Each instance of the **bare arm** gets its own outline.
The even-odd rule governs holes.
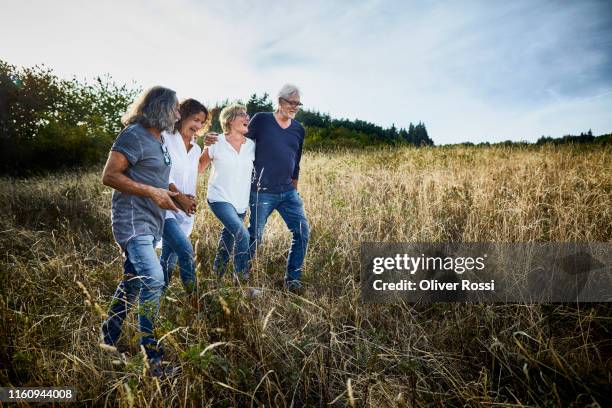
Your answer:
[[[211,162],[211,159],[208,152],[208,148],[205,148],[199,159],[199,161],[198,172],[201,173],[206,169]]]
[[[123,193],[145,197],[152,199],[160,208],[169,210],[178,211],[178,210],[171,198],[179,193],[174,193],[167,190],[139,183],[127,177],[124,173],[130,165],[127,159],[122,153],[111,151],[104,168],[102,175],[102,180],[103,184]]]
[[[292,183],[296,190],[298,189],[298,179],[292,179]]]
[[[184,194],[178,189],[174,183],[169,183],[169,189],[171,192],[175,192],[178,194],[173,198],[175,201],[175,205],[181,209],[188,216],[190,216],[196,212],[197,206],[196,200],[194,196],[189,194]]]

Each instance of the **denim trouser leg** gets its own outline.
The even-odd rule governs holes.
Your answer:
[[[108,318],[103,322],[102,327],[103,338],[104,343],[111,345],[116,345],[119,339],[123,322],[125,320],[128,310],[134,305],[140,290],[140,280],[136,277],[136,273],[133,266],[126,256],[124,263],[124,276],[122,280],[119,284],[113,296],[108,314]]]
[[[217,218],[222,222],[223,226],[217,252],[213,266],[214,270],[219,276],[223,276],[226,270],[229,259],[232,253],[234,254],[234,263],[235,277],[242,279],[248,279],[249,241],[249,233],[243,222],[246,213],[238,214],[236,210],[232,204],[225,202],[209,202],[209,206]]]
[[[217,246],[217,250],[214,261],[213,266],[213,271],[220,277],[224,276],[229,264],[230,257],[233,244],[233,237],[224,226],[221,231],[221,235]]]
[[[252,192],[250,198],[250,222],[249,226],[251,259],[255,257],[256,249],[261,243],[266,222],[273,210],[277,210],[292,233],[292,243],[288,258],[285,280],[288,286],[300,286],[301,274],[302,267],[305,256],[310,233],[308,222],[305,215],[302,200],[295,189],[287,192],[279,193]]]
[[[254,259],[258,248],[262,242],[264,229],[268,218],[277,205],[278,201],[277,194],[251,192],[250,197],[250,214],[248,231],[249,233],[249,240],[250,260]]]
[[[136,288],[140,289],[139,310],[139,324],[142,335],[141,344],[145,349],[148,358],[152,361],[160,361],[163,352],[153,335],[153,323],[159,311],[160,299],[164,284],[164,276],[160,262],[155,251],[155,244],[153,235],[143,235],[132,238],[127,244],[125,250],[127,258],[124,264],[125,272],[125,277],[116,292],[107,321],[102,325],[105,332],[105,340],[110,344],[115,344],[119,336],[122,322],[125,316],[130,299],[135,299]]]
[[[140,332],[142,333],[141,344],[145,348],[148,358],[152,360],[161,360],[163,352],[160,345],[158,345],[153,333],[154,321],[158,315],[160,304],[160,300],[164,284],[164,276],[159,259],[155,250],[155,244],[153,235],[146,235],[133,237],[126,245],[126,250],[129,260],[132,264],[140,281],[139,318]]]
[[[171,278],[173,269],[178,259],[180,276],[186,292],[190,293],[195,289],[196,283],[194,256],[193,247],[189,239],[182,230],[175,219],[170,218],[165,220],[163,234],[163,240],[161,262],[164,274],[165,288],[169,285]]]
[[[308,222],[305,215],[302,201],[297,191],[293,190],[283,194],[284,196],[276,208],[288,227],[292,234],[292,244],[288,256],[285,280],[288,287],[293,286],[300,286],[302,267],[306,252],[310,234],[310,230]]]

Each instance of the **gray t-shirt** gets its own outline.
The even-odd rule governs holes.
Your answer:
[[[165,164],[162,143],[158,140],[140,124],[131,124],[121,131],[110,150],[122,153],[130,163],[124,174],[131,179],[137,182],[155,187],[167,189],[169,185],[170,164]],[[114,190],[112,197],[112,227],[114,238],[123,249],[130,239],[139,235],[154,235],[156,241],[161,239],[165,215],[165,211],[159,207],[149,198],[127,194]]]

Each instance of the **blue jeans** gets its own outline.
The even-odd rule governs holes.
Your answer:
[[[287,261],[285,280],[287,287],[300,287],[302,267],[306,252],[310,233],[309,225],[304,212],[303,203],[296,189],[290,191],[279,193],[251,192],[250,199],[250,221],[249,225],[250,243],[250,258],[254,259],[257,248],[261,243],[266,222],[273,210],[277,210],[292,233],[292,242]]]
[[[161,256],[161,264],[164,275],[164,292],[170,284],[173,270],[178,260],[180,276],[184,287],[187,293],[192,293],[196,286],[196,279],[193,247],[190,240],[181,229],[175,218],[169,218],[165,220],[163,232],[163,240]]]
[[[141,235],[133,238],[128,242],[125,249],[124,274],[123,280],[119,283],[112,300],[107,320],[101,325],[105,344],[116,345],[121,333],[121,327],[130,306],[134,304],[139,294],[139,321],[140,331],[142,335],[140,343],[145,349],[148,358],[153,362],[161,361],[163,351],[153,334],[154,321],[158,315],[160,303],[160,299],[164,285],[164,276],[155,248],[154,235]]]
[[[214,262],[213,269],[219,276],[223,276],[226,271],[230,256],[234,252],[234,277],[245,280],[248,279],[249,239],[249,233],[243,222],[246,213],[238,214],[234,206],[227,202],[209,202],[208,203],[215,216],[222,222],[223,226],[216,256]]]

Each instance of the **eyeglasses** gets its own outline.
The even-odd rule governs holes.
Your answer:
[[[161,149],[164,159],[164,163],[166,166],[170,166],[172,162],[171,161],[171,157],[167,147],[165,144],[165,142],[163,137],[162,135],[161,142]]]
[[[247,118],[251,116],[248,113],[244,112],[240,112],[235,115],[235,117],[245,117]]]
[[[285,102],[290,105],[290,106],[295,108],[296,107],[300,107],[304,105],[299,101],[295,102],[296,101],[290,101],[286,99],[281,97],[279,99]]]

